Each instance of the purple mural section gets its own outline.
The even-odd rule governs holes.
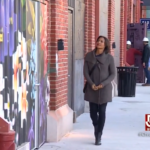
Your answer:
[[[143,51],[143,39],[145,35],[146,31],[146,27],[145,24],[137,23],[133,23],[135,24],[128,24],[127,29],[127,40],[130,40],[132,44],[132,47],[140,51]],[[139,67],[139,69],[137,75],[137,83],[145,83],[145,77],[143,68],[141,60],[141,56],[137,55],[135,55],[135,66]]]
[[[0,62],[4,62],[4,56],[12,56],[13,53],[15,49],[15,44],[14,37],[15,39],[15,34],[17,31],[17,22],[16,17],[17,17],[14,10],[15,6],[13,5],[15,5],[14,0],[1,0],[0,3],[0,19],[1,17],[0,22],[0,33],[4,34],[3,35],[3,43],[1,40],[0,45]]]

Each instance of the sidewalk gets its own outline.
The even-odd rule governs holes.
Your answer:
[[[114,97],[113,102],[108,104],[107,109],[106,121],[104,130],[102,138],[102,145],[100,146],[95,146],[94,144],[93,127],[88,113],[85,113],[78,118],[76,123],[74,125],[73,131],[64,137],[60,142],[56,143],[47,143],[39,150],[150,150],[150,132],[146,131],[145,130],[145,114],[150,114],[150,87],[142,87],[138,85],[137,86],[137,93],[135,98],[126,98]],[[143,132],[149,135],[149,137],[140,137],[139,138],[138,133],[139,133]]]

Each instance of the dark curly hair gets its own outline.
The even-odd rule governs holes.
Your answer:
[[[99,36],[96,41],[97,43],[99,39],[102,38],[105,40],[105,45],[104,52],[107,53],[105,54],[110,53],[110,41],[108,40],[109,39],[104,36]],[[94,48],[97,49],[97,48],[98,47]]]

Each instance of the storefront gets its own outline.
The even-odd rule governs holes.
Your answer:
[[[16,132],[15,141],[18,147],[24,144],[28,144],[31,149],[37,148],[41,145],[46,141],[47,128],[46,113],[47,115],[46,106],[46,94],[47,64],[46,60],[47,56],[47,32],[45,32],[47,29],[47,25],[46,21],[47,15],[47,6],[40,3],[33,2],[30,0],[0,0],[0,117],[7,119],[10,123],[14,131]]]

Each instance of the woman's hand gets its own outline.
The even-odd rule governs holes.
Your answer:
[[[149,72],[150,71],[150,67],[148,67]]]
[[[98,87],[98,89],[104,88],[103,87],[103,85],[101,83]]]
[[[94,89],[95,91],[103,88],[103,85],[101,84],[98,86],[97,87],[94,83],[92,86],[93,91]]]
[[[94,83],[92,86],[92,89],[96,91],[97,89],[98,91],[98,85],[97,87]]]

